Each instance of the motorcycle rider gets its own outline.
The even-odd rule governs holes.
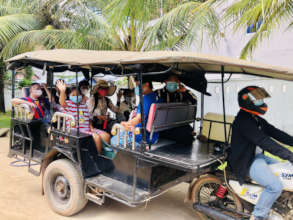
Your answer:
[[[264,115],[268,108],[266,103],[264,103],[264,99],[270,97],[266,90],[260,87],[254,86],[248,86],[240,91],[238,94],[238,101],[240,109],[232,126],[232,135],[231,146],[228,158],[228,163],[239,182],[242,185],[248,176],[257,183],[264,187],[264,190],[261,194],[250,219],[266,219],[272,206],[282,192],[283,186],[279,177],[272,172],[269,166],[270,164],[277,163],[277,161],[264,155],[264,150],[283,159],[288,160],[293,164],[293,153],[279,144],[278,141],[293,147],[293,137],[276,128],[260,116]]]

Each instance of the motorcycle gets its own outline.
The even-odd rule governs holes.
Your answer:
[[[249,219],[254,208],[264,188],[251,180],[241,185],[239,183],[232,175],[224,171],[224,175],[219,173],[215,176],[205,176],[199,179],[195,185],[193,192],[194,202],[194,208],[201,213],[201,218],[204,219],[230,220],[241,219]],[[272,208],[268,220],[293,220],[293,165],[287,161],[283,163],[278,163],[270,165],[270,167],[275,175],[281,179],[284,188],[282,194],[274,204]]]

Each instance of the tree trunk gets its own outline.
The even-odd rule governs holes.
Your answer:
[[[5,108],[4,93],[4,82],[5,66],[3,60],[4,59],[0,59],[0,112],[6,113],[5,112]]]

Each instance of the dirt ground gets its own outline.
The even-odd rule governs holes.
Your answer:
[[[9,164],[16,159],[7,157],[9,138],[0,138],[0,219],[7,220],[57,220],[70,219],[56,214],[49,208],[44,196],[41,195],[41,178],[33,176],[28,172],[26,167],[13,167]],[[173,188],[165,194],[153,200],[145,207],[130,208],[115,201],[111,201],[105,206],[98,206],[91,202],[78,214],[69,218],[73,220],[89,220],[93,219],[98,220],[110,220],[114,219],[125,220],[152,220],[156,219],[181,220],[196,220],[198,218],[195,212],[191,207],[191,203],[183,203],[188,186],[187,184],[181,184]]]

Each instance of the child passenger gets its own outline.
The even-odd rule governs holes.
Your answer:
[[[128,121],[125,121],[120,123],[124,128],[127,131],[133,131],[135,127],[137,127],[141,128],[142,126],[141,121],[144,120],[146,126],[146,124],[148,120],[148,117],[150,108],[153,103],[158,103],[159,101],[158,97],[157,97],[156,93],[153,92],[153,86],[151,81],[145,80],[143,83],[142,87],[143,93],[144,115],[144,119],[142,119],[140,105],[138,105],[137,112],[136,116],[132,119]],[[124,141],[124,132],[120,132],[120,137],[114,136],[111,140],[111,144],[116,147],[117,143],[119,143],[119,145],[123,145]],[[150,134],[147,130],[146,133],[146,138],[147,144],[153,143],[151,144],[153,144],[157,142],[159,137],[159,133],[155,132],[153,135],[152,140],[150,140]],[[136,135],[135,141],[135,145],[138,149],[142,140],[142,134],[138,135]],[[129,135],[127,138],[127,143],[130,144],[132,143],[132,137]],[[136,81],[138,87],[138,80],[137,82]]]
[[[102,139],[107,139],[107,134],[101,130],[95,129],[90,125],[89,117],[89,113],[88,106],[84,103],[82,103],[82,97],[78,90],[76,88],[72,88],[72,89],[69,95],[69,100],[66,100],[66,84],[62,81],[57,81],[56,86],[60,92],[60,98],[59,100],[60,104],[64,109],[64,113],[66,113],[72,115],[75,119],[75,121],[78,121],[78,111],[77,111],[79,108],[79,128],[80,132],[90,134],[92,134],[94,140],[99,154],[103,153],[102,152]],[[71,128],[76,129],[77,129],[77,122],[76,125]]]

